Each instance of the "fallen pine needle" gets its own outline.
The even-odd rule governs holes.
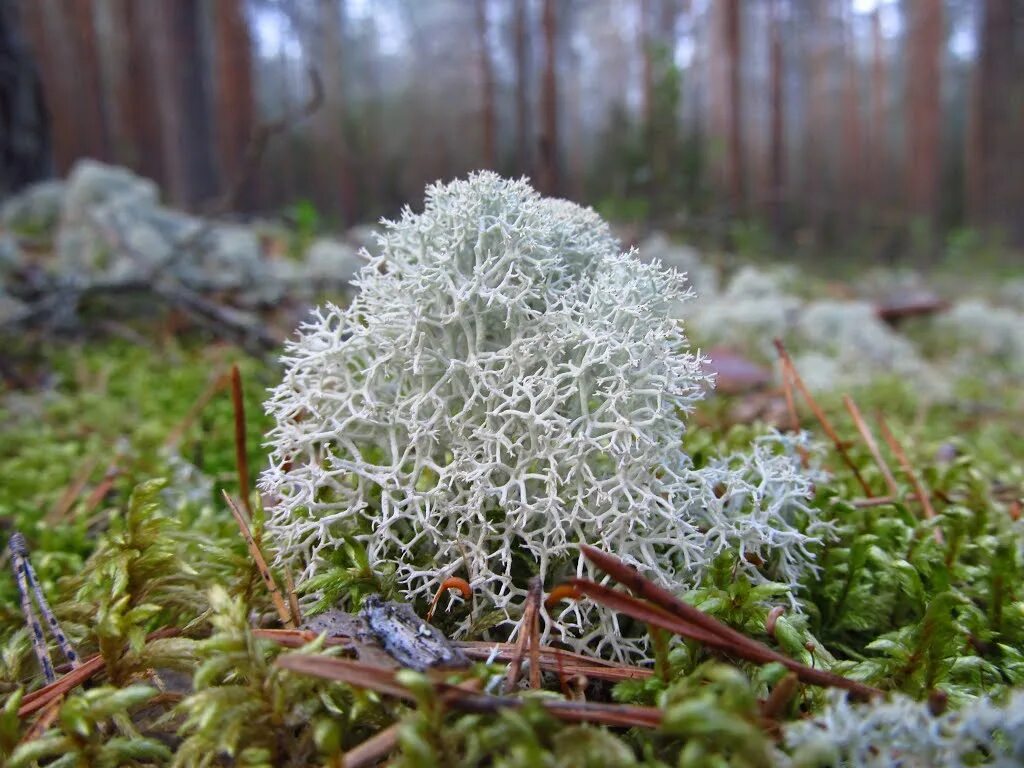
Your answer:
[[[251,490],[250,484],[246,443],[246,423],[243,393],[240,370],[236,364],[232,366],[230,375],[234,420],[236,463],[241,498],[251,521],[253,515],[253,511],[250,500]]]
[[[282,668],[371,690],[410,702],[416,701],[413,694],[397,681],[393,670],[370,666],[342,659],[320,656],[289,655],[279,657],[275,663]],[[657,708],[626,705],[568,701],[537,701],[551,715],[564,721],[594,723],[617,727],[659,727],[663,713]],[[494,696],[469,692],[449,684],[435,682],[435,688],[452,708],[463,711],[490,714],[506,709],[521,708],[525,702],[520,698]]]
[[[697,629],[716,637],[717,644],[727,643],[731,652],[760,663],[777,662],[796,672],[802,681],[816,685],[844,688],[862,699],[881,694],[880,690],[839,675],[802,664],[741,633],[702,611],[681,601],[669,592],[644,577],[635,569],[613,556],[589,545],[581,544],[580,549],[586,557],[616,580],[656,606],[682,620],[678,628]],[[587,587],[581,578],[568,582],[583,591]],[[601,587],[593,582],[586,582],[591,585]]]
[[[252,535],[247,522],[232,498],[225,489],[222,493],[234,516],[260,574],[269,592],[281,622],[286,628],[295,628],[289,610],[271,573],[268,565]]]
[[[872,497],[873,493],[850,456],[834,428],[822,409],[807,388],[781,340],[775,338],[774,343],[784,367],[790,371],[793,381],[824,430],[833,443],[840,456],[851,470],[866,495]]]
[[[880,471],[884,479],[890,495],[895,498],[899,496],[899,490],[894,477],[880,450],[872,432],[864,420],[858,407],[851,397],[847,393],[843,398],[844,405],[851,416],[868,449]]]
[[[394,750],[397,746],[400,723],[394,723],[345,753],[341,764],[346,768],[364,768],[368,766],[375,765]],[[480,689],[480,680],[473,679],[455,686],[457,690],[475,691]],[[442,697],[442,702],[446,703],[451,698],[451,694]]]
[[[931,519],[935,517],[935,512],[927,492],[914,469],[902,446],[890,430],[884,416],[877,412],[876,417],[884,440],[897,458],[904,472],[908,477],[914,489],[915,494],[921,505],[926,519]],[[943,543],[942,531],[936,527],[933,531],[933,535],[937,543]]]
[[[560,666],[567,675],[581,674],[591,678],[616,682],[622,680],[650,678],[653,673],[650,669],[620,664],[601,659],[588,657],[548,646],[538,645],[538,665],[545,671],[557,673]],[[511,661],[516,652],[516,644],[499,642],[475,641],[454,641],[453,645],[470,658],[482,661],[492,658],[499,661]],[[265,629],[260,628],[252,630],[256,637],[271,640],[288,648],[299,648],[317,639],[318,633],[312,630],[290,629]],[[341,636],[327,636],[325,646],[341,646],[355,649],[357,642],[352,638]]]
[[[78,666],[52,683],[25,695],[18,711],[18,717],[23,718],[48,706],[53,700],[61,697],[66,693],[89,679],[106,665],[102,655],[98,654],[85,660]],[[165,628],[151,633],[146,638],[146,642],[175,636],[179,634],[180,630],[176,628]]]

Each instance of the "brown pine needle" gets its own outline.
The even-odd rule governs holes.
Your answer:
[[[286,655],[278,658],[275,663],[281,667],[309,675],[342,682],[408,701],[414,701],[413,695],[397,681],[393,670],[370,666],[349,660],[313,655]],[[565,721],[603,724],[615,727],[637,727],[656,728],[661,724],[662,714],[659,708],[571,701],[540,701],[540,705],[552,716]],[[462,711],[490,714],[506,709],[521,708],[526,703],[522,698],[492,696],[463,690],[456,686],[443,683],[435,683],[435,687],[447,705]]]
[[[43,519],[47,525],[54,525],[62,520],[71,509],[75,502],[81,495],[95,468],[97,463],[96,457],[88,457],[79,472],[59,498],[46,514]]]
[[[280,620],[284,626],[291,629],[295,627],[288,609],[266,561],[250,530],[248,523],[231,497],[225,489],[221,491],[234,516],[260,575],[269,592]]]
[[[120,473],[116,460],[108,466],[101,481],[87,498],[81,511],[81,518],[88,518],[92,513],[103,501],[112,488],[116,480]]]
[[[289,610],[294,626],[299,627],[302,623],[302,616],[295,588],[294,581],[290,568],[286,566],[283,569],[285,585],[287,591]]]
[[[529,626],[530,678],[530,687],[535,690],[539,690],[541,686],[540,641],[540,628],[541,608],[543,600],[543,590],[541,581],[537,576],[530,580],[528,600],[534,605]]]
[[[253,515],[250,497],[251,491],[246,443],[246,423],[242,385],[240,372],[236,363],[231,370],[231,391],[234,413],[235,445],[236,461],[241,499],[251,520]]]
[[[802,681],[817,685],[844,688],[859,697],[866,698],[882,693],[878,689],[827,671],[807,666],[768,647],[680,600],[666,590],[642,576],[637,570],[611,555],[586,544],[580,544],[581,552],[593,563],[638,595],[682,621],[674,627],[663,627],[675,632],[689,631],[694,639],[701,639],[693,630],[702,630],[701,636],[712,635],[718,646],[744,658],[761,663],[778,662],[797,674]],[[601,586],[580,578],[569,582],[583,591]]]
[[[23,698],[18,713],[19,718],[24,718],[48,706],[56,699],[60,698],[66,693],[89,679],[106,665],[102,654],[97,654],[89,658],[54,682],[27,694]],[[180,635],[180,629],[169,627],[151,632],[146,638],[146,642]]]
[[[227,381],[227,377],[222,370],[214,376],[179,423],[169,434],[165,441],[165,447],[173,447],[180,441],[184,434],[213,398],[218,393],[223,389]]]
[[[560,667],[565,676],[583,675],[589,678],[613,681],[650,678],[653,673],[650,669],[611,662],[603,659],[589,657],[544,645],[538,645],[538,662],[542,670],[557,673]],[[485,661],[492,658],[499,661],[510,661],[515,657],[517,645],[513,643],[478,641],[454,641],[454,645],[471,659]],[[299,648],[316,639],[319,633],[311,630],[291,629],[268,629],[259,628],[252,630],[255,636],[272,641],[289,648]],[[348,636],[327,636],[324,645],[330,647],[337,646],[355,648],[356,642]]]
[[[24,744],[36,740],[46,732],[56,719],[59,714],[60,709],[64,701],[64,694],[60,694],[52,699],[43,710],[37,719],[31,726],[18,744]]]
[[[798,414],[796,409],[793,391],[793,370],[784,358],[781,362],[783,386],[783,390],[788,412],[790,419],[790,430],[794,432],[799,432],[801,427]]]
[[[873,493],[850,456],[831,423],[820,406],[810,393],[795,367],[784,345],[780,339],[775,339],[774,343],[784,366],[788,368],[798,389],[826,433],[833,443],[840,456],[851,470],[867,497],[872,497]]]
[[[458,589],[466,600],[472,599],[472,589],[467,581],[459,577],[450,577],[444,580],[436,592],[426,615],[426,622],[431,622],[441,597],[450,589]]]
[[[394,723],[345,753],[341,762],[345,768],[364,768],[378,764],[382,759],[395,750],[397,746],[400,723]],[[459,684],[454,688],[471,692],[478,691],[481,685],[480,680],[472,679]],[[441,698],[445,703],[451,698],[452,694],[447,694]]]
[[[891,496],[895,498],[899,497],[899,490],[894,477],[879,449],[878,445],[870,429],[864,420],[856,404],[847,393],[843,398],[844,405],[851,416],[866,445],[881,473]]]
[[[510,664],[506,677],[505,689],[509,694],[515,690],[520,678],[522,663],[528,649],[531,657],[531,687],[539,688],[540,684],[539,656],[536,648],[539,642],[532,642],[539,617],[538,615],[542,593],[539,580],[535,578],[530,581],[529,592],[518,628],[518,635],[515,647],[516,652]],[[539,630],[537,634],[539,639]]]
[[[397,748],[400,723],[394,723],[344,753],[340,764],[346,768],[364,768],[377,765],[388,755]]]
[[[23,718],[48,706],[53,700],[61,697],[67,692],[89,679],[105,665],[102,655],[97,655],[85,660],[82,664],[52,683],[25,696],[18,711],[19,717]]]
[[[922,507],[926,519],[931,519],[935,517],[935,512],[930,500],[929,494],[914,469],[902,446],[891,431],[882,413],[876,413],[876,418],[883,438],[899,462],[904,472],[908,477],[914,489],[915,494]],[[941,530],[937,526],[932,532],[937,543],[943,543],[944,538]]]

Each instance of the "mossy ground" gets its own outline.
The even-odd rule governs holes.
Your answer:
[[[229,347],[163,341],[147,347],[109,341],[13,350],[12,364],[29,387],[7,391],[0,412],[0,526],[25,534],[44,590],[82,656],[102,653],[107,669],[50,713],[50,724],[30,733],[34,719],[16,716],[22,696],[42,685],[11,576],[0,577],[0,754],[8,765],[340,765],[341,754],[398,720],[398,765],[771,765],[777,757],[771,731],[763,727],[763,704],[786,671],[715,658],[694,642],[671,644],[659,656],[659,674],[648,681],[587,688],[590,699],[655,705],[666,712],[660,730],[642,731],[558,723],[530,701],[549,694],[528,694],[526,707],[493,715],[448,712],[429,686],[411,679],[416,705],[284,671],[271,662],[282,650],[249,629],[254,614],[273,615],[270,602],[219,490],[238,495],[232,401],[227,389],[219,390],[189,423],[186,417],[213,381],[237,362],[245,386],[248,461],[254,475],[265,462],[261,400],[280,372]],[[780,589],[737,578],[731,555],[723,557],[707,582],[684,599],[801,661],[922,699],[941,694],[953,707],[1024,684],[1024,542],[1020,503],[1024,477],[1024,428],[1019,389],[1010,387],[992,399],[982,370],[962,383],[964,398],[944,406],[924,407],[901,385],[883,381],[854,393],[864,413],[882,412],[934,500],[936,517],[928,521],[895,457],[885,452],[896,476],[900,501],[867,506],[859,482],[834,452],[826,459],[833,479],[818,489],[814,505],[836,525],[837,537],[818,553],[822,571],[801,596],[804,613],[785,612],[769,637],[765,624],[772,607],[789,605]],[[764,424],[726,426],[727,399],[706,402],[684,440],[696,462],[746,448]],[[349,600],[387,585],[385,573],[374,573],[353,545],[327,580],[331,598]],[[820,399],[873,493],[886,496],[885,480],[836,396]],[[773,715],[782,722],[807,716],[822,706],[822,692],[803,687]],[[503,673],[502,665],[477,665],[468,675],[487,681]],[[101,497],[95,492],[109,468],[118,474]],[[804,425],[825,439],[813,417],[804,412]],[[170,627],[177,635],[153,639],[151,633]]]

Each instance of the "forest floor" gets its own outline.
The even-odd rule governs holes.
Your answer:
[[[998,356],[957,357],[920,371],[952,379],[940,395],[923,395],[911,374],[848,377],[840,367],[833,388],[804,392],[798,339],[792,366],[759,341],[741,353],[782,375],[708,397],[692,417],[683,444],[696,465],[746,449],[757,436],[800,428],[822,447],[826,480],[817,483],[807,506],[833,530],[794,610],[777,584],[752,582],[736,569],[737,552],[726,553],[706,580],[672,605],[631,584],[638,599],[577,590],[547,595],[597,599],[622,614],[623,626],[651,623],[651,664],[612,664],[528,646],[539,605],[529,602],[516,641],[450,674],[416,674],[347,659],[362,639],[287,631],[335,601],[351,608],[373,591],[393,598],[394,586],[352,543],[335,572],[291,595],[291,575],[275,567],[264,574],[253,554],[273,560],[272,546],[262,541],[263,511],[255,481],[268,459],[263,437],[271,425],[260,404],[282,375],[277,364],[195,331],[180,335],[174,318],[159,315],[97,338],[63,341],[27,337],[6,346],[0,418],[0,527],[25,536],[30,564],[61,628],[83,662],[68,666],[51,636],[57,683],[45,685],[17,586],[24,557],[3,555],[12,576],[0,578],[0,755],[7,765],[372,765],[390,758],[392,765],[860,765],[1019,764],[1024,747],[1007,700],[1024,686],[1024,387]],[[443,600],[432,621],[444,632],[453,629],[462,602]],[[916,347],[948,352],[935,329],[908,329]],[[467,655],[508,639],[483,632],[463,639]],[[835,688],[875,702],[853,706],[829,692]],[[626,587],[631,576],[605,561],[602,569]],[[721,344],[697,316],[695,336]]]

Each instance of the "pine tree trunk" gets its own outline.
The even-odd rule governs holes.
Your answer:
[[[1024,20],[1024,11],[1015,0],[984,0],[980,39],[974,83],[967,169],[968,188],[967,193],[970,218],[975,225],[1002,229],[1018,243],[1024,242],[1024,222],[1019,213],[1024,194],[1024,113],[1020,106],[1024,95],[1021,73],[1024,69],[1024,37],[1019,33]]]
[[[529,95],[529,84],[531,76],[529,36],[528,0],[514,0],[514,15],[515,91],[517,158],[517,166],[522,173],[530,173],[532,134]]]
[[[75,76],[77,82],[75,106],[75,122],[79,133],[84,154],[102,160],[109,160],[111,155],[107,128],[105,124],[103,106],[106,95],[103,90],[94,14],[93,0],[73,0],[70,6],[70,19],[73,29],[75,56],[76,61]]]
[[[214,98],[217,152],[221,171],[221,187],[242,175],[245,151],[251,135],[255,118],[251,41],[242,0],[217,0],[213,5]],[[252,203],[251,189],[242,189],[239,205],[245,206]]]
[[[770,41],[769,46],[770,68],[770,126],[769,181],[770,207],[775,234],[780,234],[783,228],[783,198],[785,179],[785,144],[784,121],[782,34],[778,0],[772,0],[770,11]]]
[[[556,195],[560,193],[561,183],[559,170],[558,99],[557,78],[558,0],[543,0],[542,24],[544,44],[544,68],[541,99],[541,131],[539,151],[540,161],[540,188],[545,194]]]
[[[844,5],[843,14],[844,39],[843,52],[842,154],[846,216],[841,217],[846,229],[859,224],[864,192],[864,154],[859,82],[860,73],[851,28],[852,20]]]
[[[487,0],[475,0],[475,17],[479,54],[479,65],[481,84],[482,113],[481,118],[482,140],[482,167],[493,169],[497,166],[495,133],[496,129],[494,83],[494,77],[488,42]]]
[[[906,100],[909,108],[907,137],[908,173],[908,199],[910,212],[931,222],[937,217],[940,173],[940,140],[941,114],[940,109],[941,59],[944,46],[942,0],[918,0],[910,6],[909,56]]]
[[[872,207],[876,213],[884,208],[889,168],[889,151],[887,137],[887,81],[880,13],[876,7],[871,18],[872,34],[871,119],[869,124],[871,128],[871,189]]]
[[[52,160],[48,114],[44,102],[42,88],[31,50],[22,33],[23,25],[16,6],[10,3],[0,3],[0,71],[7,73],[0,81],[0,198],[52,173]]]
[[[316,41],[317,60],[324,88],[324,104],[317,118],[319,139],[327,157],[322,166],[319,198],[322,205],[328,201],[336,201],[333,212],[339,216],[344,225],[351,225],[357,220],[357,193],[346,140],[346,105],[344,48],[343,33],[346,16],[345,3],[341,0],[318,0],[317,29],[313,30]]]
[[[742,133],[743,129],[741,88],[742,60],[740,7],[739,0],[723,0],[723,43],[726,54],[726,86],[728,98],[727,140],[727,185],[732,211],[737,214],[743,212],[745,201],[745,170]]]

